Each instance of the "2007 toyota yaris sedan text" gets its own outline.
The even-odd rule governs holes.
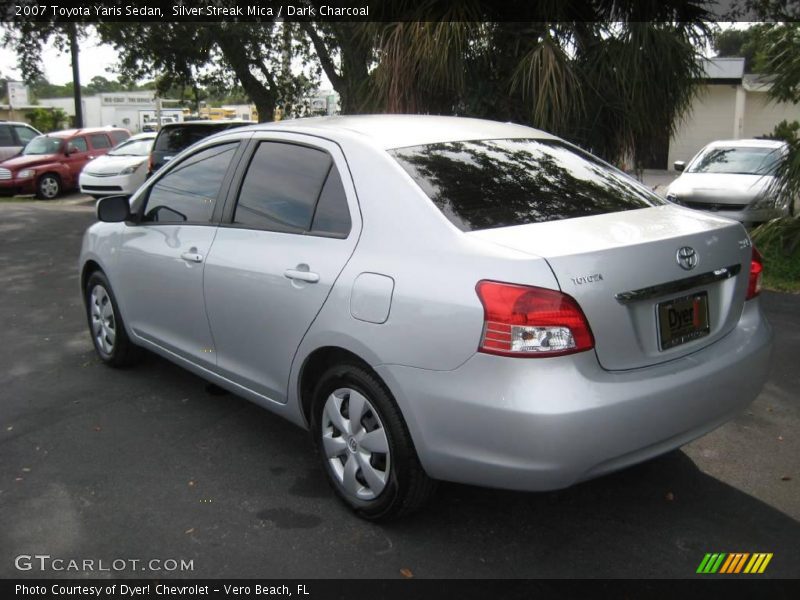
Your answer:
[[[394,518],[423,505],[439,480],[521,490],[553,490],[643,461],[685,444],[724,423],[754,399],[766,381],[773,336],[759,305],[761,259],[740,223],[669,204],[619,171],[560,139],[529,127],[462,118],[409,116],[364,116],[308,119],[245,127],[204,139],[173,159],[130,198],[112,196],[97,203],[99,221],[86,231],[79,264],[91,336],[99,356],[113,367],[133,363],[144,347],[310,430],[329,480],[338,495],[366,519]]]

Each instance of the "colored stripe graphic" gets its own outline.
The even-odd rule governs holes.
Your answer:
[[[749,574],[762,574],[773,557],[773,553],[706,553],[696,572],[700,574],[738,574],[742,573]]]

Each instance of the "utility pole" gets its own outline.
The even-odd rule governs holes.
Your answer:
[[[75,128],[83,128],[83,117],[81,91],[79,68],[79,52],[77,34],[77,27],[74,22],[69,24],[69,29],[70,45],[72,65],[74,93],[75,115]]]

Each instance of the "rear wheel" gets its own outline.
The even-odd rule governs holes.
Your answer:
[[[114,367],[121,367],[135,364],[141,357],[142,350],[130,341],[108,280],[102,272],[96,271],[89,277],[85,292],[88,324],[95,349],[102,361]]]
[[[423,506],[435,491],[436,483],[425,474],[419,461],[406,425],[399,410],[387,389],[373,373],[355,364],[344,364],[333,367],[323,374],[314,391],[311,428],[315,443],[329,481],[338,496],[361,517],[370,520],[386,520],[406,515]]]
[[[38,180],[36,190],[36,197],[45,200],[55,199],[61,192],[61,183],[60,179],[57,175],[50,173],[44,175]]]

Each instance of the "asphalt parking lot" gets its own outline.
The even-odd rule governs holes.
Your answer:
[[[774,557],[763,577],[799,577],[800,568],[800,296],[765,293],[762,300],[777,336],[771,380],[749,410],[717,431],[660,459],[556,493],[526,494],[443,484],[433,504],[423,513],[389,525],[370,525],[352,516],[330,493],[305,432],[233,395],[217,395],[200,379],[154,356],[132,370],[111,370],[96,360],[86,328],[77,281],[77,260],[82,232],[94,220],[92,205],[75,196],[56,202],[0,202],[0,365],[0,577],[104,576],[229,577],[499,577],[692,577],[706,552],[772,552]],[[15,556],[36,554],[69,559],[172,559],[193,561],[193,571],[96,573],[16,570]]]

